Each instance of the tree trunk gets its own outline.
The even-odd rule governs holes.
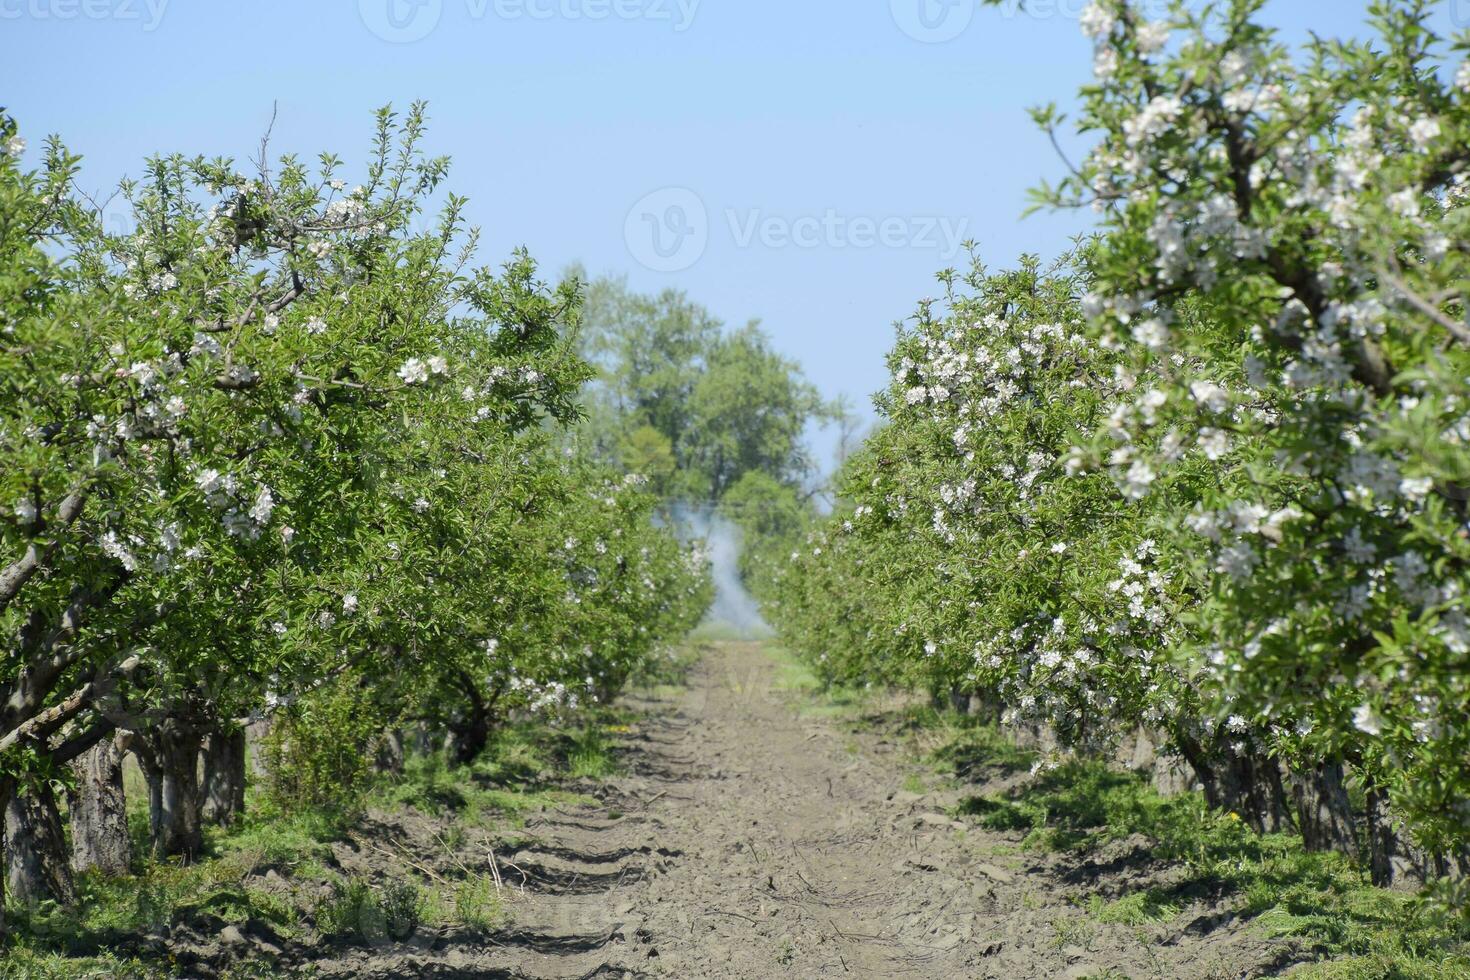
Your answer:
[[[1291,827],[1292,823],[1279,763],[1271,757],[1235,753],[1220,748],[1208,749],[1189,735],[1176,731],[1172,733],[1175,743],[1202,785],[1207,803],[1213,808],[1235,813],[1245,823],[1258,833],[1280,832]]]
[[[459,672],[460,686],[467,700],[466,710],[450,725],[451,738],[447,747],[452,760],[459,765],[467,765],[480,755],[488,745],[491,731],[491,710],[474,678],[463,672]]]
[[[77,873],[94,870],[113,875],[127,874],[130,864],[130,846],[127,822],[123,776],[124,749],[122,737],[103,739],[71,763],[76,785],[68,794],[72,845],[72,867]]]
[[[0,816],[8,812],[9,804],[14,792],[14,778],[0,774]],[[6,874],[0,873],[0,943],[8,937],[8,928],[5,912],[8,896],[5,878]],[[5,858],[8,853],[8,837],[5,820],[0,817],[0,868],[5,864]]]
[[[1289,779],[1298,819],[1298,826],[1307,851],[1337,851],[1355,858],[1360,854],[1356,822],[1346,788],[1343,764],[1339,761],[1332,761],[1305,772],[1292,772]]]
[[[403,774],[405,759],[404,739],[400,730],[393,729],[384,733],[377,746],[374,767],[377,772],[396,776]]]
[[[151,849],[155,858],[180,857],[189,862],[198,857],[202,849],[202,824],[200,814],[199,756],[201,748],[201,739],[196,730],[170,717],[147,735],[148,751],[140,753],[149,786]]]
[[[28,905],[50,900],[65,903],[73,902],[75,895],[70,868],[67,860],[65,838],[54,792],[49,783],[42,782],[26,787],[26,791],[11,794],[5,810],[6,876],[11,900]]]
[[[1397,840],[1386,805],[1386,794],[1380,789],[1371,785],[1366,789],[1367,809],[1365,821],[1369,845],[1370,871],[1373,884],[1380,887],[1392,886],[1395,876],[1394,858],[1397,847]]]
[[[451,726],[450,738],[446,747],[454,763],[458,765],[468,765],[482,753],[489,743],[490,726],[488,713],[481,710],[477,706]]]
[[[235,728],[227,732],[215,731],[210,734],[204,746],[204,782],[201,819],[210,824],[228,827],[243,815],[245,806],[246,772],[246,736],[243,728]]]
[[[247,748],[247,761],[248,765],[247,780],[264,779],[268,774],[268,769],[262,748],[270,733],[272,724],[271,718],[267,718],[252,722],[245,727]]]

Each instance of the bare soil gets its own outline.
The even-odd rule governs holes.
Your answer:
[[[361,844],[339,847],[340,864],[359,873],[406,861],[449,879],[490,867],[491,851],[509,889],[513,924],[491,932],[425,927],[406,942],[354,947],[325,943],[286,943],[247,928],[236,945],[272,955],[278,971],[327,977],[606,978],[1054,978],[1119,977],[1179,980],[1279,976],[1298,960],[1301,951],[1263,935],[1207,896],[1167,923],[1132,926],[1099,923],[1085,908],[1090,895],[1114,896],[1169,880],[1175,869],[1151,857],[1141,838],[1088,858],[1023,850],[1018,834],[991,833],[951,818],[954,805],[977,787],[937,787],[900,736],[802,709],[802,699],[778,687],[779,669],[757,643],[716,644],[678,695],[632,701],[646,716],[620,739],[618,777],[581,788],[600,801],[597,805],[546,810],[512,841],[485,838],[446,854],[442,823],[418,814],[379,815],[362,832]],[[211,936],[195,962],[219,965],[218,940]]]

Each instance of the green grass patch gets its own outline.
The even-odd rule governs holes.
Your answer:
[[[8,924],[14,929],[0,958],[0,980],[61,977],[148,977],[173,975],[168,963],[129,959],[141,937],[185,924],[212,930],[222,923],[265,923],[284,938],[300,938],[312,933],[343,942],[376,941],[406,934],[420,921],[486,931],[507,920],[507,910],[491,876],[472,873],[452,883],[388,877],[373,881],[344,877],[334,866],[331,843],[346,839],[364,810],[394,812],[410,808],[445,819],[439,842],[453,854],[479,828],[493,824],[497,831],[523,826],[528,816],[551,807],[591,802],[586,796],[561,788],[566,779],[602,779],[616,772],[615,738],[638,721],[628,713],[606,708],[588,716],[578,728],[558,728],[535,722],[503,728],[487,751],[470,766],[450,766],[441,755],[409,758],[399,776],[380,776],[351,811],[316,809],[285,812],[251,789],[246,816],[230,829],[207,829],[204,858],[188,866],[148,859],[147,790],[135,769],[124,774],[135,860],[131,874],[122,877],[80,876],[76,904],[9,908]],[[305,889],[265,891],[249,884],[268,870]],[[272,976],[267,967],[245,963],[233,976]],[[322,883],[332,887],[326,899],[319,896]]]
[[[776,667],[772,689],[796,696],[801,717],[838,719],[857,723],[872,700],[872,692],[866,689],[825,683],[805,662],[782,647],[767,644],[761,648]]]
[[[1171,890],[1156,888],[1146,888],[1110,902],[1099,895],[1091,896],[1088,903],[1089,914],[1100,923],[1136,926],[1172,920],[1183,911],[1183,906]]]
[[[1023,846],[1083,854],[1115,842],[1142,836],[1147,842],[1142,860],[1181,862],[1188,873],[1168,887],[1150,887],[1108,903],[1095,896],[1088,905],[1096,921],[1134,926],[1172,919],[1198,898],[1226,898],[1271,935],[1297,937],[1328,962],[1297,975],[1329,980],[1431,980],[1470,976],[1470,922],[1441,902],[1413,894],[1375,888],[1351,859],[1337,853],[1307,853],[1293,834],[1256,835],[1233,815],[1212,811],[1197,793],[1164,798],[1141,775],[1116,771],[1099,760],[1073,761],[1028,781],[1007,794],[968,797],[957,809],[990,830],[1024,833]],[[984,753],[972,756],[973,749],[988,747],[990,735],[967,739],[958,754],[989,764]],[[996,757],[1004,761],[1011,756],[1002,748]]]

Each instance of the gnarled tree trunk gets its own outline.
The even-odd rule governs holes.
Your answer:
[[[151,831],[151,851],[156,858],[179,857],[190,862],[198,857],[202,848],[201,794],[198,771],[202,740],[197,730],[177,718],[168,718],[148,733],[138,755],[148,782]]]
[[[475,680],[467,674],[460,672],[461,689],[467,700],[465,708],[457,718],[449,724],[450,738],[446,747],[452,760],[457,764],[467,765],[480,755],[488,745],[492,728],[490,707]]]
[[[1298,826],[1307,851],[1337,851],[1356,858],[1359,852],[1356,822],[1346,788],[1344,768],[1340,761],[1333,761],[1304,772],[1291,772],[1289,780],[1297,814]]]
[[[10,796],[5,809],[6,877],[11,899],[22,904],[33,904],[49,900],[70,903],[75,896],[61,819],[54,792],[49,783],[42,782],[30,785]]]
[[[1370,785],[1367,789],[1367,808],[1365,822],[1369,845],[1370,874],[1374,885],[1385,887],[1392,885],[1395,877],[1395,856],[1398,849],[1397,837],[1387,809],[1386,794],[1380,788]]]
[[[230,826],[244,813],[246,781],[246,737],[244,729],[236,727],[225,731],[216,730],[210,734],[204,745],[204,784],[201,818],[208,823],[221,826]]]
[[[8,849],[8,835],[6,829],[6,822],[3,818],[3,814],[8,812],[9,804],[14,792],[14,778],[0,774],[0,866],[4,865]],[[6,875],[0,873],[0,942],[6,938],[8,928],[5,915],[5,910],[8,897],[6,881]]]
[[[126,812],[123,770],[125,736],[102,740],[71,763],[76,785],[68,794],[72,847],[72,868],[78,872],[93,870],[115,875],[128,873],[130,862],[130,847]]]
[[[1170,735],[1202,785],[1207,803],[1214,808],[1236,813],[1246,824],[1259,833],[1278,832],[1292,827],[1291,816],[1278,762],[1270,757],[1208,749],[1187,733],[1176,731]]]

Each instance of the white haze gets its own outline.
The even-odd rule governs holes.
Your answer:
[[[742,532],[737,526],[705,505],[696,506],[681,504],[673,507],[672,524],[681,540],[703,539],[707,545],[716,593],[704,625],[731,631],[745,637],[761,637],[770,635],[772,631],[762,616],[758,604],[741,582],[738,563],[742,548]]]

